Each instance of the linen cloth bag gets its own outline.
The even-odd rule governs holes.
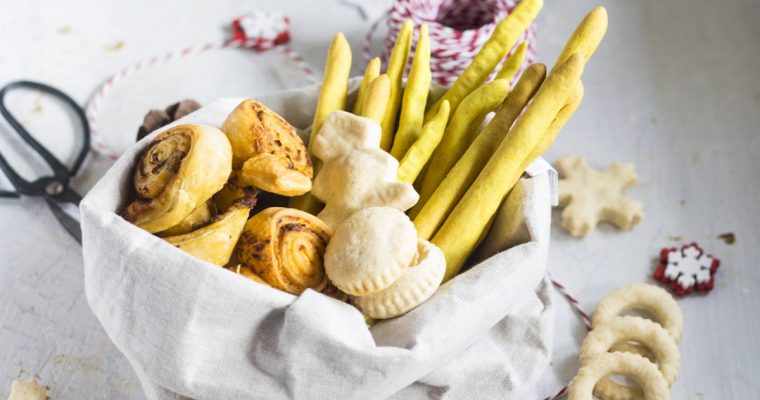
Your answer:
[[[552,194],[556,183],[550,167],[542,159],[535,162],[505,202],[514,206],[502,207],[475,258],[484,259],[444,285],[426,302],[402,317],[378,322],[369,329],[358,309],[310,289],[297,297],[249,280],[195,258],[120,218],[118,213],[128,201],[134,161],[158,130],[125,152],[81,202],[86,299],[109,336],[133,366],[149,399],[382,399],[392,397],[398,399],[436,398],[449,399],[524,399],[550,361],[553,329],[553,305],[546,273]],[[315,86],[258,98],[303,132],[310,125],[319,87]],[[218,126],[241,99],[221,99],[170,125],[193,122]]]

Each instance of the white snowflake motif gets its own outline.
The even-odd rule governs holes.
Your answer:
[[[240,18],[240,25],[243,30],[246,37],[250,40],[262,39],[271,41],[276,39],[282,32],[288,31],[289,28],[287,20],[283,14],[273,12],[257,11],[245,15]]]
[[[687,290],[698,284],[704,284],[710,281],[711,277],[711,267],[714,259],[709,255],[705,254],[697,248],[693,246],[689,246],[680,251],[673,251],[668,254],[668,261],[664,273],[667,278],[678,283],[678,285]]]

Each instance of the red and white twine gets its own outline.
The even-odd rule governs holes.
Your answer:
[[[279,13],[259,11],[239,17],[232,22],[232,38],[227,41],[190,46],[146,59],[138,62],[121,70],[106,80],[97,90],[87,105],[85,110],[92,134],[92,147],[98,153],[112,159],[116,159],[120,154],[109,147],[98,128],[98,116],[104,100],[114,87],[118,85],[124,78],[156,65],[170,62],[182,58],[205,53],[210,51],[228,49],[246,49],[260,52],[274,49],[282,52],[302,70],[307,79],[313,83],[317,83],[317,78],[313,70],[297,52],[287,45],[290,40],[290,24],[287,17]]]
[[[578,299],[568,291],[565,286],[557,281],[549,273],[548,276],[553,285],[568,302],[571,307],[579,317],[587,330],[589,332],[592,328],[591,319],[589,315],[582,307]],[[569,385],[565,385],[553,395],[545,398],[542,400],[556,400],[564,397],[567,393]]]
[[[382,21],[387,20],[388,32],[382,56],[386,61],[389,56],[404,20],[409,19],[417,26],[424,23],[428,25],[431,45],[431,69],[433,80],[441,85],[450,86],[467,66],[478,51],[489,38],[499,21],[505,18],[520,0],[397,0],[386,14],[373,23],[365,38],[363,49],[365,62],[371,58],[371,45],[372,37]],[[536,61],[534,42],[536,33],[535,24],[532,24],[528,30],[524,32],[518,41],[527,40],[528,45],[524,67]],[[416,43],[416,36],[413,40],[413,47]]]

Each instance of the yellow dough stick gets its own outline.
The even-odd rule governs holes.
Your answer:
[[[542,64],[533,64],[526,69],[513,91],[509,94],[501,107],[489,124],[484,128],[427,201],[423,203],[419,202],[409,215],[413,218],[420,238],[428,241],[444,221],[450,212],[472,183],[495,149],[507,133],[514,121],[539,88],[545,77],[546,67]]]
[[[381,61],[379,57],[375,57],[368,63],[364,73],[352,111],[356,115],[361,115],[364,98],[371,82],[380,75],[381,65]]]
[[[570,37],[557,60],[554,66],[559,65],[575,53],[579,53],[587,61],[589,60],[605,35],[608,24],[608,18],[606,8],[599,6],[587,14]]]
[[[318,132],[327,116],[333,111],[345,109],[346,105],[348,89],[348,82],[350,71],[352,57],[350,47],[345,37],[342,33],[337,33],[333,40],[327,54],[326,66],[322,84],[319,95],[312,125],[311,139],[309,145],[309,150],[313,142],[313,138]]]
[[[584,94],[584,87],[581,81],[578,81],[570,95],[564,107],[560,110],[547,131],[544,135],[539,143],[528,158],[523,163],[523,170],[538,157],[542,155],[552,144],[561,130],[580,105]]]
[[[510,84],[507,80],[499,79],[488,83],[478,88],[468,95],[455,110],[451,119],[447,126],[442,140],[431,159],[429,168],[423,179],[420,191],[420,202],[425,202],[432,194],[453,166],[470,145],[472,138],[477,132],[487,113],[495,110],[505,99],[508,95]]]
[[[474,248],[483,231],[503,199],[523,172],[521,166],[541,141],[542,137],[571,94],[584,69],[584,60],[581,55],[575,54],[551,72],[525,111],[515,123],[483,169],[431,241],[445,252],[447,263],[447,271],[444,281],[456,275]]]
[[[444,101],[439,109],[438,114],[424,125],[420,136],[409,149],[401,160],[398,172],[398,180],[409,183],[413,183],[428,161],[443,137],[450,113],[450,109],[448,101]]]
[[[523,64],[528,46],[528,41],[523,41],[518,46],[511,56],[504,62],[500,70],[497,74],[496,79],[505,79],[510,83]]]
[[[312,149],[312,144],[324,121],[331,112],[346,109],[349,77],[352,57],[350,47],[346,39],[342,33],[338,33],[334,38],[328,51],[324,76],[317,101],[308,148],[310,153]],[[289,206],[316,215],[323,205],[309,193],[289,199]],[[320,164],[318,160],[313,160],[314,173],[318,172]]]
[[[482,84],[514,45],[519,37],[530,25],[537,15],[543,5],[543,0],[524,0],[519,2],[506,18],[498,23],[491,36],[479,51],[468,66],[445,93],[427,112],[425,116],[425,122],[437,113],[437,109],[443,100],[449,100],[451,109],[456,109],[461,101],[471,92]]]
[[[362,112],[358,115],[371,119],[379,124],[383,117],[386,107],[387,107],[390,94],[390,80],[387,74],[382,74],[374,79],[370,84],[364,99],[364,103],[361,108]]]
[[[566,105],[560,110],[543,136],[540,142],[528,158],[523,163],[520,169],[524,171],[537,157],[544,153],[553,142],[557,135],[577,109],[583,97],[583,85],[579,80],[575,89],[568,99]],[[481,234],[476,246],[478,246],[490,229],[493,222],[493,216]],[[648,350],[639,346],[628,346],[640,352],[645,352]],[[621,343],[621,347],[629,343]],[[631,352],[630,350],[624,350]]]
[[[409,148],[420,137],[423,126],[424,114],[432,78],[430,64],[430,43],[427,25],[423,24],[419,29],[419,38],[403,95],[403,99],[399,119],[398,129],[396,133],[390,153],[399,160],[403,157]]]
[[[395,131],[397,119],[402,97],[402,84],[403,76],[408,59],[411,46],[412,35],[414,27],[411,20],[407,20],[403,23],[389,59],[386,71],[391,81],[390,99],[381,125],[382,130],[381,143],[381,148],[386,151],[390,150],[393,140],[393,135]]]

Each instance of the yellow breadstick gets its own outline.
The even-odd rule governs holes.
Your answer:
[[[411,210],[410,214],[418,231],[418,236],[424,240],[429,240],[440,226],[474,180],[495,149],[502,140],[517,117],[539,88],[545,77],[546,67],[542,64],[533,64],[527,68],[513,90],[507,97],[502,106],[486,127],[480,132],[466,151],[426,202],[418,204]]]
[[[589,60],[605,35],[607,29],[608,21],[607,10],[601,6],[594,9],[588,14],[584,18],[570,37],[557,60],[555,66],[560,64],[570,57],[573,53],[579,53],[587,61]]]
[[[576,84],[565,105],[558,113],[551,125],[529,157],[524,161],[522,168],[523,170],[538,157],[540,156],[550,147],[565,124],[575,112],[581,103],[584,93],[584,86],[580,80]]]
[[[420,192],[420,198],[419,202],[424,203],[432,194],[449,171],[470,145],[471,139],[480,127],[487,113],[496,109],[505,99],[509,91],[510,84],[508,80],[499,79],[488,83],[476,89],[465,98],[456,109],[447,127],[443,138],[431,159],[428,171],[424,177]]]
[[[525,170],[535,158],[541,155],[551,144],[565,124],[574,113],[579,105],[583,95],[583,86],[579,80],[576,89],[570,96],[567,103],[559,112],[552,122],[546,133],[542,137],[541,142],[529,157],[522,164],[520,169]],[[512,216],[521,211],[519,202],[522,197],[517,198],[513,198],[511,193],[500,207],[500,211],[507,207],[511,207],[512,211],[507,211]],[[474,247],[480,247],[480,243],[484,240],[491,228],[497,215],[495,213],[482,231],[477,243]],[[512,231],[519,228],[519,222],[509,227]],[[488,249],[483,253],[484,249],[480,249],[481,254],[488,254]],[[517,185],[512,189],[512,191],[522,187]],[[498,211],[497,214],[504,212]],[[504,218],[504,215],[499,216]]]
[[[380,75],[381,65],[381,61],[379,57],[374,57],[366,66],[353,108],[352,112],[356,115],[361,115],[364,98],[371,82]]]
[[[398,126],[390,154],[399,160],[404,156],[411,145],[420,137],[423,126],[424,114],[432,78],[430,66],[430,43],[427,25],[423,24],[419,29],[419,38],[404,92]]]
[[[580,80],[578,81],[574,90],[568,99],[564,107],[560,110],[543,136],[541,141],[526,160],[522,164],[520,169],[525,170],[535,159],[546,151],[553,142],[557,135],[577,109],[583,97],[583,86]],[[496,213],[486,226],[480,236],[475,247],[479,246],[481,241],[485,238],[493,223]],[[505,203],[500,207],[508,207],[521,206],[518,204],[511,204]]]
[[[390,92],[390,80],[387,74],[381,74],[370,83],[367,91],[362,108],[361,116],[368,118],[380,123],[384,115],[385,110],[388,104]]]
[[[327,116],[333,111],[345,109],[348,90],[348,82],[351,65],[351,52],[350,47],[346,39],[342,33],[338,33],[334,38],[328,51],[324,76],[319,95],[312,125],[312,138],[317,134]],[[310,139],[310,145],[314,141]]]
[[[450,111],[450,109],[448,101],[444,101],[439,108],[438,114],[422,127],[422,133],[409,149],[401,160],[398,172],[398,180],[404,182],[413,183],[439,144],[444,134]]]
[[[505,79],[510,83],[523,64],[528,46],[528,41],[523,41],[518,46],[513,53],[503,64],[500,70],[497,74],[496,79]]]
[[[456,275],[474,248],[484,229],[494,214],[502,200],[513,186],[522,173],[521,166],[541,141],[543,135],[549,128],[552,122],[569,97],[581,75],[584,67],[584,57],[577,53],[552,71],[521,117],[516,122],[508,134],[498,147],[489,161],[433,238],[432,242],[443,250],[447,263],[447,269],[444,281]]]
[[[543,0],[521,0],[507,17],[498,23],[491,36],[472,60],[468,66],[456,80],[452,86],[427,112],[425,116],[425,122],[437,113],[437,108],[444,99],[449,101],[451,109],[456,109],[461,101],[471,92],[482,84],[514,45],[519,37],[529,26],[543,6]]]
[[[318,98],[308,148],[310,152],[314,139],[327,116],[333,111],[345,109],[346,105],[348,89],[348,81],[351,65],[351,52],[349,44],[342,33],[338,33],[334,38],[327,53],[326,66],[322,84]],[[310,192],[300,196],[294,197],[289,200],[289,206],[315,215],[322,207],[321,202],[310,194]],[[314,172],[318,171],[320,165],[317,160],[313,160]]]
[[[402,96],[402,84],[403,76],[410,52],[413,29],[413,24],[411,20],[407,20],[403,23],[389,59],[386,72],[390,78],[391,84],[390,98],[381,126],[382,130],[381,143],[381,149],[389,151],[391,147]]]

